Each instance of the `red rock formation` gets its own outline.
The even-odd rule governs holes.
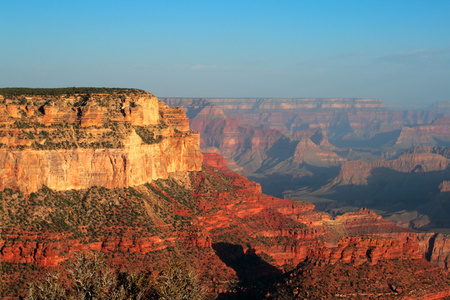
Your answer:
[[[424,233],[420,233],[415,237],[419,243],[422,252],[425,253],[425,257],[434,264],[439,266],[445,269],[450,270],[450,236],[446,234]]]
[[[413,147],[421,145],[429,145],[433,146],[437,144],[436,139],[446,142],[450,142],[450,118],[439,118],[430,124],[411,127],[403,127],[399,136],[396,142],[396,147],[407,148]]]
[[[439,266],[448,270],[450,270],[450,236],[443,234],[438,234],[434,236],[434,241],[432,244],[432,250],[429,257],[430,261]],[[428,240],[429,244],[429,248],[426,250],[430,251],[430,240]]]
[[[381,259],[427,258],[434,263],[448,268],[447,262],[450,258],[450,249],[447,244],[448,237],[444,235],[438,235],[439,238],[432,239],[434,234],[426,234],[414,233],[399,227],[384,219],[370,210],[363,209],[359,211],[338,216],[333,220],[326,215],[313,210],[314,206],[310,204],[304,203],[298,208],[299,202],[295,202],[295,206],[290,200],[268,197],[263,194],[257,202],[246,201],[246,206],[253,207],[248,211],[262,213],[264,208],[256,209],[251,205],[267,205],[293,220],[299,221],[309,226],[302,230],[260,231],[259,236],[283,236],[296,241],[295,243],[290,242],[286,245],[280,245],[270,248],[255,245],[257,253],[269,253],[277,261],[280,266],[289,262],[299,263],[309,257],[321,258],[328,263],[343,261],[349,263],[361,264],[367,261],[373,263]],[[231,172],[226,168],[225,160],[216,154],[203,153],[205,163],[229,174]],[[230,221],[230,217],[215,217],[213,226],[224,227],[227,225],[218,225],[218,219]],[[239,208],[244,210],[237,212],[229,211],[229,213],[244,216],[245,212],[244,206]],[[320,236],[328,242],[321,243],[316,240]],[[234,174],[235,180],[241,180],[241,176]],[[430,238],[433,242],[434,247],[430,250]],[[333,228],[331,232],[323,228]],[[268,219],[259,214],[262,219]],[[228,210],[232,207],[229,203]]]
[[[241,125],[238,119],[224,119],[223,116],[218,109],[207,106],[202,111],[191,123],[192,129],[203,133],[202,138],[202,146],[215,146],[230,156],[234,156],[243,148],[255,151],[258,149],[269,149],[282,135],[276,131],[265,128],[253,128]],[[209,115],[211,111],[213,111],[213,116]],[[205,119],[201,118],[206,115]]]
[[[186,116],[183,109],[179,107],[170,107],[164,103],[159,102],[159,109],[162,119],[166,121],[168,125],[169,125],[181,131],[188,131],[189,129],[189,120]]]
[[[184,191],[169,181],[156,185],[136,187],[145,203],[157,195],[170,201],[170,213],[163,219],[151,217],[158,230],[150,231],[129,227],[98,227],[99,237],[73,237],[71,233],[40,233],[19,231],[5,228],[0,243],[0,257],[2,261],[30,263],[45,266],[54,266],[71,256],[74,252],[82,250],[94,250],[121,256],[146,257],[172,248],[183,253],[195,253],[199,251],[214,264],[201,264],[200,271],[210,283],[221,276],[214,272],[223,272],[231,279],[234,273],[220,261],[211,248],[220,245],[240,246],[243,251],[228,259],[242,259],[249,255],[269,256],[272,267],[289,269],[301,262],[313,259],[326,264],[347,263],[359,266],[393,259],[405,261],[427,258],[436,263],[447,265],[449,251],[445,236],[441,239],[431,234],[421,234],[409,231],[393,225],[371,211],[363,209],[357,212],[344,214],[333,219],[327,214],[316,211],[311,203],[276,198],[262,194],[260,186],[229,170],[223,158],[216,154],[205,153],[203,157],[206,164],[202,172],[191,172],[187,185],[191,190],[181,198],[177,189]],[[273,270],[262,265],[258,274],[270,275]],[[175,221],[181,217],[187,219],[183,226]],[[124,208],[132,202],[123,201]],[[170,216],[177,216],[171,224]]]
[[[306,163],[317,166],[327,166],[340,165],[347,160],[340,157],[335,153],[331,151],[327,151],[320,149],[318,145],[317,145],[308,138],[304,139],[301,139],[297,145],[293,157],[293,161],[297,163]]]
[[[247,169],[253,171],[259,168],[266,156],[265,152],[269,149],[280,139],[284,137],[280,132],[263,126],[255,128],[241,124],[239,119],[231,119],[225,116],[220,108],[210,105],[199,108],[197,108],[198,112],[190,122],[191,129],[201,132],[201,146],[203,150],[212,147],[219,149],[221,154],[223,155],[232,163],[234,159],[238,159],[241,165],[245,164]]]
[[[94,106],[85,106],[78,109],[79,119],[79,123],[81,127],[98,126],[101,124],[104,124],[107,120],[107,113],[108,109],[106,107]]]
[[[373,136],[377,133],[389,132],[410,125],[430,124],[440,113],[436,111],[412,111],[388,110],[380,100],[374,99],[327,98],[296,98],[292,99],[270,98],[221,99],[217,98],[202,99],[188,98],[164,98],[165,102],[171,105],[186,107],[207,101],[221,108],[227,116],[239,119],[242,125],[258,126],[264,124],[291,137],[299,130],[310,129],[324,129],[331,133],[337,125],[345,125],[344,131],[356,137]]]
[[[450,192],[450,181],[443,181],[439,186],[439,190],[442,192]]]
[[[299,130],[294,133],[293,136],[294,139],[302,140],[303,139],[310,139],[311,141],[322,149],[331,151],[336,149],[337,148],[330,144],[328,138],[327,134],[325,130]]]
[[[203,162],[208,165],[221,171],[227,171],[228,169],[225,158],[216,153],[203,153]]]
[[[377,259],[375,253],[390,253],[388,258],[400,258],[404,255],[415,256],[395,249],[401,249],[408,241],[398,241],[398,238],[376,237],[384,232],[403,231],[370,211],[363,210],[357,213],[350,213],[332,220],[325,214],[315,211],[312,204],[276,198],[262,194],[260,186],[227,169],[223,160],[216,154],[204,154],[205,161],[220,168],[222,173],[208,169],[204,170],[212,176],[220,176],[216,179],[222,182],[221,173],[228,177],[227,184],[231,184],[234,192],[219,192],[212,190],[201,192],[204,187],[203,180],[195,180],[191,183],[198,202],[203,204],[202,214],[196,222],[197,229],[190,229],[183,239],[192,240],[195,245],[207,246],[212,242],[220,240],[223,230],[229,231],[231,224],[236,224],[236,234],[243,233],[257,239],[252,247],[259,253],[263,252],[273,256],[278,266],[302,261],[311,255],[332,261],[337,254],[348,248],[360,248],[358,254],[349,253],[355,257],[355,262]],[[77,240],[57,250],[50,244],[29,243],[30,237],[25,237],[26,242],[12,241],[8,235],[7,240],[2,243],[2,254],[5,261],[21,261],[47,264],[45,259],[40,261],[38,256],[31,256],[39,249],[48,254],[48,260],[59,261],[53,253],[63,253],[69,249],[77,249]],[[106,251],[135,252],[144,253],[158,249],[161,242],[166,243],[171,240],[152,237],[141,237],[131,240],[124,236],[119,238],[107,239],[85,247]],[[286,237],[290,245],[282,244],[265,245],[257,242],[258,238],[278,236]],[[344,236],[348,235],[371,234],[370,238],[355,237],[350,239]],[[378,249],[369,257],[366,253],[369,249]],[[390,252],[383,247],[392,247],[398,245]],[[330,226],[336,228],[334,232],[327,230]],[[254,224],[248,227],[241,220],[246,220],[247,224]],[[203,178],[200,172],[195,178]],[[52,237],[48,240],[62,239]],[[199,234],[204,230],[209,233]],[[214,218],[210,217],[214,210]],[[208,241],[208,235],[213,239]],[[260,228],[257,232],[254,228]]]
[[[374,266],[368,264],[364,264],[356,267],[342,262],[332,265],[317,261],[311,260],[301,265],[283,279],[283,283],[275,284],[276,288],[265,293],[264,299],[445,299],[450,293],[450,278],[446,271],[437,269],[424,260],[417,260],[413,262],[409,260],[394,260],[381,261]]]
[[[119,122],[118,130],[122,132],[122,148],[100,148],[76,147],[68,149],[38,150],[24,143],[24,150],[18,147],[21,138],[17,120],[11,123],[19,114],[9,107],[9,115],[1,120],[10,127],[4,130],[17,138],[18,143],[2,148],[0,175],[1,188],[15,188],[27,193],[35,191],[38,196],[5,191],[4,205],[11,211],[1,217],[5,222],[0,241],[0,257],[2,261],[32,263],[44,266],[55,266],[72,255],[76,250],[95,250],[113,254],[126,261],[132,257],[141,258],[174,251],[185,257],[195,258],[202,275],[212,286],[223,278],[224,283],[237,275],[223,261],[258,255],[267,260],[251,278],[290,268],[311,258],[325,264],[348,263],[358,266],[377,263],[383,260],[413,261],[423,257],[447,267],[449,249],[446,236],[418,234],[393,225],[369,210],[348,213],[333,219],[327,214],[319,212],[309,203],[277,198],[262,194],[260,185],[228,170],[224,159],[215,154],[204,154],[205,167],[200,171],[199,161],[202,157],[198,147],[198,136],[187,130],[184,116],[180,110],[165,107],[155,113],[153,100],[146,103],[147,96],[134,99],[125,96],[107,107],[116,107],[112,117],[104,118],[103,109],[89,109],[83,104],[73,120],[83,120],[79,124],[83,134],[102,133],[101,122]],[[202,126],[224,135],[217,142],[233,144],[233,140],[250,143],[250,149],[264,149],[275,142],[266,133],[274,131],[263,127],[257,129],[239,125],[235,120],[224,119],[223,129],[215,128],[217,122],[202,121]],[[449,160],[436,153],[409,154],[391,164],[400,170],[414,170],[415,166],[411,159],[424,165],[423,171],[446,168]],[[76,133],[71,120],[73,113],[62,109],[63,105],[55,105],[56,109],[50,108],[46,120],[45,115],[29,114],[50,127],[67,122],[69,126],[61,125],[63,140]],[[221,261],[213,249],[217,245],[234,247],[243,251],[235,251]],[[346,102],[325,102],[321,104],[348,109]],[[91,224],[95,219],[95,230],[86,235],[85,221]],[[90,188],[99,192],[90,197],[89,191],[66,191]],[[260,104],[265,109],[286,104],[282,103]],[[37,191],[43,185],[62,192]],[[49,230],[42,233],[32,232],[40,226],[48,226]],[[372,105],[370,101],[356,102],[351,105]],[[93,185],[122,189],[109,190],[93,187]],[[317,145],[308,139],[303,146]],[[108,99],[100,95],[97,104]],[[73,138],[76,143],[81,143],[81,138]],[[155,258],[154,267],[161,263]],[[31,203],[27,203],[29,197],[34,197]],[[105,217],[101,224],[96,220]],[[172,124],[181,129],[171,128]]]
[[[419,243],[405,235],[399,233],[405,230],[383,219],[372,211],[364,210],[354,213],[347,213],[332,220],[326,215],[313,210],[314,206],[310,204],[298,202],[261,195],[255,198],[251,194],[261,193],[252,186],[242,181],[242,177],[234,174],[233,186],[239,181],[239,194],[247,194],[245,203],[233,204],[228,202],[226,209],[217,211],[215,219],[200,218],[200,222],[210,231],[214,241],[215,237],[214,230],[229,227],[236,215],[242,219],[262,219],[273,224],[277,229],[276,220],[282,216],[294,221],[302,223],[304,227],[288,230],[281,229],[261,231],[255,236],[264,237],[272,237],[277,236],[286,238],[286,242],[282,244],[269,246],[263,245],[251,245],[257,253],[266,253],[273,257],[277,265],[296,264],[303,261],[309,257],[314,257],[322,259],[328,263],[342,261],[361,264],[367,261],[375,263],[380,259],[387,259],[419,258],[423,256],[419,248]],[[204,154],[205,162],[218,167],[224,172],[227,168],[217,154]],[[270,209],[282,214],[278,217],[269,213]],[[285,221],[281,222],[284,226],[289,222]],[[245,230],[242,226],[237,230]]]
[[[165,100],[172,105],[182,105],[192,117],[190,123],[193,129],[201,132],[201,145],[203,150],[213,148],[218,149],[219,153],[225,156],[234,170],[241,170],[245,175],[262,168],[276,172],[286,169],[294,170],[299,165],[305,163],[317,166],[331,166],[340,165],[345,159],[341,158],[335,153],[330,150],[336,149],[328,141],[326,131],[310,130],[297,131],[306,139],[301,139],[299,134],[294,137],[301,142],[291,141],[278,130],[270,129],[265,125],[258,126],[243,124],[239,117],[228,118],[223,112],[223,108],[213,105],[203,100],[194,101],[183,99],[179,101],[173,99]],[[311,142],[309,138],[314,139],[318,144]],[[296,151],[293,144],[298,144]],[[266,163],[271,164],[267,167]]]
[[[341,171],[332,184],[333,185],[347,185],[351,184],[356,185],[363,185],[367,184],[367,180],[371,175],[374,169],[379,168],[388,168],[397,171],[406,173],[413,172],[424,172],[439,171],[447,169],[450,165],[450,160],[442,155],[433,153],[406,153],[401,155],[396,159],[386,161],[382,160],[370,162],[360,161],[351,161],[344,163],[341,167]]]

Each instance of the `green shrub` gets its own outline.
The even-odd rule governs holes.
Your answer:
[[[108,265],[105,259],[99,253],[80,253],[70,260],[65,271],[66,276],[62,276],[63,272],[49,273],[45,279],[31,283],[29,287],[27,299],[32,300],[39,300],[50,299],[54,300],[71,299],[87,300],[100,299],[134,300],[143,299],[165,299],[175,300],[188,299],[199,300],[204,299],[205,291],[200,285],[195,270],[178,260],[170,262],[159,276],[156,282],[151,282],[148,278],[148,274],[132,272],[120,272],[116,273]]]

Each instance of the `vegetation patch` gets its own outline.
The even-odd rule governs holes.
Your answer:
[[[135,126],[134,128],[137,134],[141,137],[142,141],[146,144],[152,144],[161,142],[163,137],[161,136],[163,135],[158,135],[154,130],[150,130],[149,128],[141,126]]]
[[[145,93],[145,91],[137,89],[118,88],[92,87],[77,87],[55,88],[22,88],[0,88],[0,95],[9,96],[33,95],[46,96],[57,96],[81,94],[90,94],[88,93],[97,94],[114,94],[118,93],[122,94],[137,93]]]

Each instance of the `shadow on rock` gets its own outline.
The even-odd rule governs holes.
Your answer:
[[[261,297],[261,289],[255,289],[255,286],[260,286],[263,282],[272,280],[282,275],[282,271],[261,259],[249,245],[245,251],[242,246],[228,243],[214,243],[212,247],[223,262],[229,267],[235,270],[240,282],[235,292],[221,294],[218,299],[255,299]]]

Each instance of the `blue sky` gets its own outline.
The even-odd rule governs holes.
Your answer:
[[[355,0],[351,1],[274,1],[113,1],[43,1],[0,0],[0,86],[53,87],[80,86],[131,87],[147,90],[157,96],[200,97],[352,97],[379,98],[389,105],[422,104],[450,100],[450,1]]]

